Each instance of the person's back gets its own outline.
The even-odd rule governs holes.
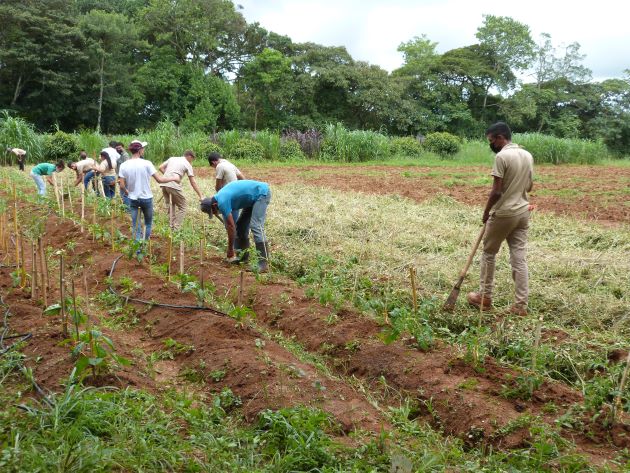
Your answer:
[[[178,157],[171,157],[165,162],[166,166],[164,170],[164,176],[166,177],[179,176],[180,180],[185,175],[194,176],[194,172],[191,163],[183,156]],[[164,184],[160,184],[161,187],[169,187],[182,191],[182,186],[180,182],[169,182]]]
[[[238,180],[238,175],[239,171],[237,167],[229,161],[222,158],[219,162],[216,167],[216,179],[222,179],[224,185]]]
[[[153,197],[150,185],[150,178],[157,172],[152,162],[141,158],[131,158],[122,164],[120,168],[119,176],[125,179],[129,199],[133,200],[140,199],[148,199]]]
[[[494,213],[500,217],[519,215],[527,210],[529,203],[527,192],[531,188],[533,176],[533,158],[531,154],[514,143],[510,143],[502,148],[500,152],[496,154],[492,175],[502,179],[502,193],[501,197],[494,207]]]
[[[223,187],[215,196],[219,209],[225,218],[232,210],[241,209],[252,206],[260,197],[268,195],[269,191],[269,186],[267,183],[253,180],[236,180]]]
[[[84,173],[91,169],[91,168],[96,165],[94,159],[90,158],[85,158],[75,163],[76,167],[76,171],[80,174]]]

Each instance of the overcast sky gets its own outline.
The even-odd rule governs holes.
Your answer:
[[[587,54],[584,64],[593,71],[593,77],[597,79],[623,76],[623,69],[630,69],[630,29],[627,22],[630,17],[630,2],[619,0],[602,0],[587,2],[559,0],[390,0],[235,0],[248,22],[258,22],[267,29],[288,36],[295,42],[310,41],[329,46],[345,46],[354,58],[376,64],[390,71],[401,65],[402,57],[396,50],[400,43],[425,34],[433,41],[438,42],[438,52],[476,43],[475,34],[484,13],[511,17],[530,26],[533,38],[538,42],[540,33],[550,33],[555,45],[566,44],[576,41],[580,43],[582,53]]]

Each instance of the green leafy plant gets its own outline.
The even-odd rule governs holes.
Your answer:
[[[412,157],[413,158],[419,157],[423,152],[423,148],[421,143],[414,137],[408,136],[410,137],[398,137],[390,139],[390,153],[394,156]]]
[[[66,161],[75,155],[79,150],[76,138],[72,135],[61,131],[57,131],[52,135],[47,136],[44,142],[44,147],[43,151],[45,159],[54,163],[60,160]]]
[[[247,160],[255,162],[262,161],[265,156],[265,148],[259,143],[251,139],[245,138],[235,143],[229,150],[226,150],[227,158],[235,160]]]
[[[458,152],[461,146],[461,142],[458,137],[447,132],[436,132],[434,133],[430,133],[426,136],[423,144],[424,148],[443,157],[448,157],[452,156]]]
[[[98,328],[93,327],[88,330],[80,332],[78,338],[78,342],[72,350],[72,354],[75,360],[76,375],[83,379],[87,374],[86,370],[90,370],[92,379],[110,372],[114,364],[125,366],[132,364],[129,360],[116,354],[115,348],[111,339],[103,334]]]

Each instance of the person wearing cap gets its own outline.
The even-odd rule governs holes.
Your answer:
[[[86,151],[81,151],[79,157],[79,161],[67,163],[68,168],[74,170],[76,174],[76,178],[74,184],[76,186],[83,182],[86,190],[91,178],[88,178],[88,175],[92,169],[95,165],[94,159],[88,157]]]
[[[251,180],[237,180],[224,186],[211,198],[206,198],[201,201],[201,211],[211,216],[222,214],[228,238],[227,253],[227,260],[232,263],[245,263],[248,258],[249,238],[250,228],[253,235],[258,255],[258,270],[265,273],[268,269],[269,248],[264,229],[267,208],[271,198],[271,190],[267,183]],[[241,210],[240,215],[235,223],[233,216],[233,210]]]
[[[116,175],[116,171],[109,154],[103,150],[100,154],[101,162],[97,165],[92,166],[92,170],[100,174],[102,179],[103,191],[107,199],[112,199],[115,195]]]
[[[25,170],[26,154],[28,153],[24,150],[16,147],[15,148],[7,147],[7,151],[12,153],[16,156],[18,165],[20,170],[23,171]]]
[[[54,183],[51,177],[54,172],[61,172],[65,167],[64,163],[61,159],[57,164],[45,163],[41,163],[37,165],[32,169],[30,174],[36,185],[40,196],[46,196],[46,183],[43,178],[44,175],[49,184],[54,185]]]
[[[130,143],[128,150],[133,154],[129,159],[120,166],[119,178],[119,182],[121,190],[129,199],[130,210],[132,221],[132,232],[135,240],[143,240],[143,234],[141,226],[137,224],[138,214],[141,209],[144,217],[145,228],[144,239],[150,239],[152,225],[153,211],[153,196],[150,185],[150,178],[152,177],[159,183],[165,183],[179,181],[180,177],[176,175],[168,177],[159,175],[152,162],[143,158],[145,148],[148,143],[135,140]]]
[[[185,216],[187,202],[180,182],[170,182],[168,183],[160,184],[169,218],[171,228],[176,230],[180,228]],[[191,185],[201,201],[202,195],[195,180],[192,163],[195,158],[195,153],[191,150],[186,150],[183,156],[170,158],[159,166],[159,171],[166,177],[177,175],[181,179],[187,174]]]

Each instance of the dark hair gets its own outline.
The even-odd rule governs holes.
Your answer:
[[[116,141],[110,141],[109,144],[110,147],[115,148],[117,146],[118,142]]]
[[[112,162],[111,164],[111,159],[109,155],[106,151],[101,151],[100,154],[101,157],[105,157],[108,163],[108,167],[110,170],[113,169]]]
[[[63,161],[64,160],[61,160],[57,162],[56,165],[57,168],[61,168],[61,170],[65,169],[65,165]]]
[[[501,135],[507,140],[511,140],[512,134],[510,127],[506,123],[502,122],[497,122],[486,129],[486,135],[490,135],[494,137]]]
[[[86,151],[85,150],[81,150],[79,154],[80,157],[85,157],[86,159],[88,155]]]
[[[139,143],[131,143],[128,148],[130,152],[131,152],[134,154],[141,150],[142,149],[142,145]]]
[[[191,156],[193,159],[196,158],[194,151],[190,150],[185,150],[183,154],[185,155],[183,156]]]
[[[66,164],[68,168],[71,168],[72,165],[75,164],[73,161],[68,161]]]
[[[213,152],[208,155],[208,159],[209,163],[220,160],[222,157],[220,153],[216,152]]]

